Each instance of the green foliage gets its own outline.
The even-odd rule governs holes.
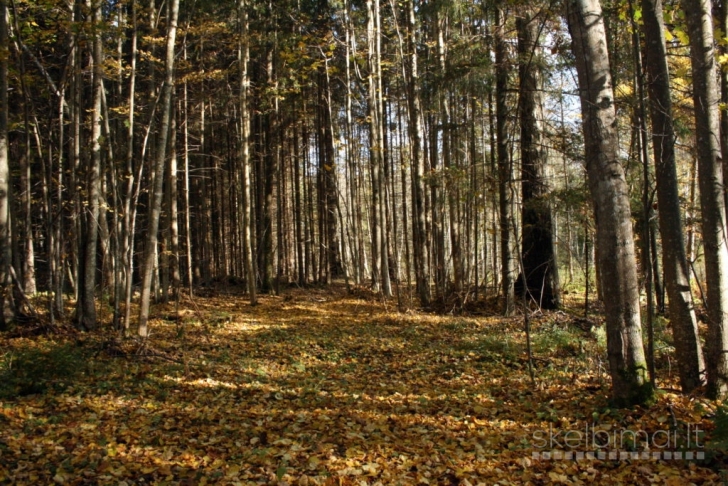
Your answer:
[[[607,339],[606,326],[600,326],[595,328],[594,328],[593,332],[595,336],[597,341],[597,345],[598,349],[605,353],[607,349]]]
[[[535,353],[559,356],[578,355],[582,353],[579,343],[584,338],[574,331],[558,327],[551,327],[533,335],[533,349]]]
[[[712,433],[709,445],[711,449],[724,451],[728,450],[728,402],[724,402],[717,408],[713,423],[715,427]]]
[[[474,341],[461,346],[461,350],[468,351],[473,351],[483,359],[489,359],[505,361],[516,361],[521,348],[509,335],[492,335],[485,335]]]
[[[52,346],[47,349],[30,346],[25,346],[0,356],[0,398],[9,398],[46,392],[50,388],[62,388],[75,376],[79,373],[85,358],[78,348],[68,344]]]

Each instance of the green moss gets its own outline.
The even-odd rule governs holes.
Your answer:
[[[647,376],[646,365],[643,365],[621,370],[623,386],[625,387],[625,393],[616,394],[614,389],[611,402],[614,407],[627,408],[637,405],[651,406],[656,402],[656,393]]]

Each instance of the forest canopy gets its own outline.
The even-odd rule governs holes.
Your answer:
[[[243,287],[250,304],[291,287],[343,285],[350,289],[367,288],[403,309],[458,313],[489,311],[507,315],[559,309],[578,295],[586,312],[603,311],[613,401],[626,405],[650,402],[655,388],[654,322],[668,315],[682,391],[704,388],[714,398],[728,393],[728,257],[723,173],[728,143],[725,6],[697,0],[687,2],[566,0],[562,2],[367,1],[83,1],[71,2],[14,0],[0,6],[0,198],[0,283],[3,287],[0,329],[9,330],[42,313],[52,326],[69,321],[80,331],[98,330],[149,338],[151,307],[223,284]]]

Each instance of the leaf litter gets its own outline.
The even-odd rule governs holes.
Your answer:
[[[176,311],[173,304],[156,306],[148,354],[135,355],[130,339],[108,347],[108,331],[82,337],[0,338],[5,358],[28,347],[47,349],[72,343],[85,349],[76,374],[54,378],[42,392],[0,397],[0,484],[28,484],[327,485],[694,484],[721,484],[719,457],[704,448],[706,436],[692,438],[686,426],[710,432],[715,403],[670,392],[661,393],[651,408],[611,409],[607,401],[608,383],[600,340],[577,329],[569,329],[563,313],[545,314],[533,322],[536,384],[530,382],[520,319],[496,317],[439,316],[416,312],[398,313],[380,302],[339,291],[331,291],[290,290],[285,296],[261,296],[259,306],[248,306],[244,296],[228,295],[195,300],[194,308]],[[632,457],[632,453],[688,452],[705,451],[705,460]],[[564,458],[553,454],[598,451],[628,454],[617,458]],[[621,439],[603,446],[592,441],[596,437]],[[659,385],[675,388],[673,376]]]

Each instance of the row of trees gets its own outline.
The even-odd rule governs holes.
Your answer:
[[[603,12],[597,0],[565,0],[564,5],[514,2],[333,0],[207,2],[203,0],[43,1],[13,0],[0,6],[0,178],[0,272],[3,326],[19,314],[25,295],[47,291],[51,320],[61,316],[69,293],[75,304],[73,320],[81,330],[97,328],[99,303],[111,306],[113,327],[128,331],[134,321],[141,336],[147,336],[150,303],[219,279],[241,279],[254,305],[258,293],[278,291],[281,285],[327,284],[338,277],[406,302],[412,289],[422,307],[457,306],[498,294],[508,315],[520,301],[543,308],[559,307],[562,283],[584,276],[595,262],[598,292],[605,305],[614,399],[627,404],[647,399],[652,388],[642,341],[640,287],[646,288],[648,323],[664,306],[666,292],[684,391],[708,384],[716,396],[728,391],[726,316],[728,281],[722,151],[728,149],[728,129],[720,129],[719,96],[728,97],[728,77],[719,90],[714,20],[709,1],[691,0],[688,9],[654,0],[614,3]],[[709,334],[704,359],[691,291],[691,271],[703,261]],[[139,315],[131,316],[136,287],[139,291]]]

